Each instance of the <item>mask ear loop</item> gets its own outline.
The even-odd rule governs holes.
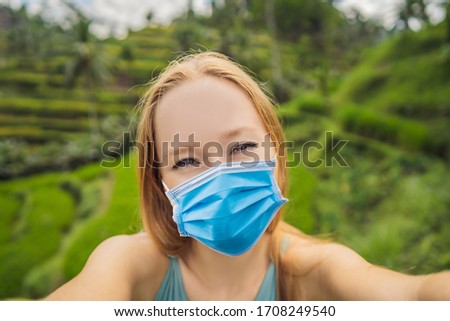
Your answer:
[[[170,190],[167,185],[166,185],[162,179],[161,178],[161,182],[164,188],[165,192],[168,192]]]
[[[277,162],[277,153],[275,153],[273,157],[269,160],[271,161],[266,161],[266,164],[270,164],[271,167],[275,168],[275,166]]]
[[[271,160],[271,161],[276,162],[277,158],[277,153],[275,153]]]
[[[170,191],[169,187],[165,184],[165,183],[161,178],[161,182],[164,188],[165,193],[166,192]],[[274,164],[276,164],[277,157],[277,153],[276,152],[272,158],[271,157],[271,162]],[[273,167],[275,167],[274,165]]]

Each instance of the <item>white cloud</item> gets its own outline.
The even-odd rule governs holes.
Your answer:
[[[168,1],[148,0],[144,1],[140,0],[85,0],[85,4],[84,8],[88,14],[96,18],[97,23],[93,25],[94,31],[102,36],[104,36],[111,32],[117,36],[124,36],[129,29],[133,30],[142,28],[147,23],[146,16],[150,11],[154,14],[153,21],[160,24],[168,24],[172,19],[186,11],[188,0],[174,0]],[[206,12],[209,0],[194,0],[193,4],[196,11],[201,12]]]
[[[154,13],[154,22],[166,24],[187,9],[188,0],[71,0],[84,10],[88,16],[94,18],[93,31],[100,36],[106,36],[111,33],[117,36],[125,36],[129,29],[139,29],[146,25],[146,16],[150,10]],[[401,4],[403,0],[342,0],[337,2],[336,6],[343,11],[348,11],[352,7],[358,8],[366,17],[376,18],[388,27],[392,27],[396,21],[396,8]],[[8,3],[14,7],[18,8],[21,4],[25,3],[29,6],[28,10],[33,13],[39,12],[43,12],[46,16],[56,20],[62,19],[67,12],[61,0],[0,0],[0,3]],[[444,10],[440,9],[437,5],[430,5],[428,10],[433,22],[441,21],[444,17]],[[198,12],[204,13],[209,11],[210,0],[193,0],[194,9]],[[435,4],[440,0],[428,0]]]
[[[404,0],[379,0],[375,1],[367,0],[347,0],[338,3],[338,8],[345,12],[353,7],[359,10],[364,16],[374,18],[383,23],[388,27],[392,27],[395,23],[396,19],[396,13],[397,9],[401,4]]]
[[[129,29],[138,29],[143,27],[146,22],[146,16],[151,10],[154,14],[154,18],[155,22],[166,24],[169,23],[172,18],[186,9],[186,0],[160,1],[152,1],[130,0],[126,1],[112,0],[92,0],[90,6],[91,14],[104,24],[108,25],[116,35],[123,35]]]
[[[353,7],[359,9],[364,16],[374,18],[383,23],[386,27],[391,28],[394,26],[397,20],[397,10],[404,2],[404,0],[379,0],[375,1],[371,0],[345,0],[337,2],[337,7],[341,10],[345,12],[349,10]],[[432,22],[435,23],[442,21],[444,18],[445,12],[439,6],[440,0],[428,0],[430,4],[427,9],[427,12],[430,16]]]
[[[187,9],[188,0],[170,0],[168,1],[154,0],[71,0],[89,16],[93,18],[95,22],[92,27],[94,32],[101,36],[105,36],[112,32],[114,34],[120,36],[126,35],[128,29],[139,29],[146,25],[146,15],[151,11],[154,13],[154,22],[162,24],[168,24],[174,18],[179,15]],[[32,14],[40,13],[53,20],[60,21],[69,12],[61,0],[0,0],[0,4],[3,3],[8,4],[15,8],[19,8],[23,4],[27,4],[28,11]],[[198,12],[207,12],[210,0],[193,0],[194,9]]]

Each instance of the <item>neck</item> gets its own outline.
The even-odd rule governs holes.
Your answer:
[[[250,299],[255,296],[264,277],[269,263],[269,254],[270,236],[266,232],[254,247],[247,252],[239,256],[227,256],[216,252],[210,249],[199,242],[194,240],[191,249],[180,257],[189,275],[187,278],[195,289],[199,286],[203,287],[205,293],[215,293],[222,298],[231,297],[235,297],[237,293],[242,292],[242,289],[248,289]]]

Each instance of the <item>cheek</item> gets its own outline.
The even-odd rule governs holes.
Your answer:
[[[180,176],[174,175],[168,171],[161,170],[161,178],[164,183],[168,189],[172,189],[173,188],[184,181],[183,180]]]
[[[178,185],[194,177],[199,174],[203,171],[207,169],[205,168],[191,168],[187,169],[169,170],[163,171],[161,172],[161,176],[164,183],[170,189],[172,189]]]

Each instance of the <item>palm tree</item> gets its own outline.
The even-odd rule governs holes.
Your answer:
[[[75,37],[74,46],[72,52],[72,57],[66,65],[66,72],[65,79],[67,87],[74,87],[78,79],[82,78],[84,89],[85,87],[86,99],[89,105],[89,115],[91,126],[91,135],[94,140],[98,139],[100,132],[97,111],[94,102],[95,92],[95,88],[103,84],[109,79],[111,75],[106,62],[107,60],[89,30],[92,20],[88,19],[77,7],[70,3],[65,4],[76,14],[76,24],[74,25]]]
[[[447,28],[446,37],[446,42],[450,47],[450,1],[446,0],[448,1],[445,3],[444,2],[446,13],[446,30]]]
[[[268,0],[265,4],[265,20],[268,32],[269,32],[271,40],[271,45],[270,49],[271,55],[271,60],[273,80],[273,91],[275,95],[280,102],[287,100],[289,95],[286,82],[284,79],[282,69],[280,48],[277,39],[278,39],[278,35],[275,12],[275,5],[274,0]]]

